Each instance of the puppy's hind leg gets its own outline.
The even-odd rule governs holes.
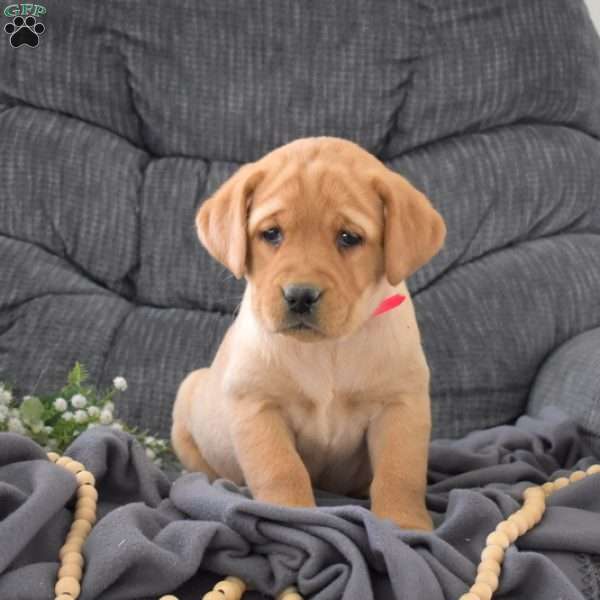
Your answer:
[[[190,409],[190,403],[193,397],[193,392],[198,385],[202,385],[202,381],[208,373],[209,369],[200,369],[190,373],[179,386],[173,409],[173,423],[171,433],[171,440],[173,448],[180,461],[188,471],[197,471],[205,473],[211,481],[218,478],[218,474],[210,467],[202,455],[188,428],[188,424],[191,420]]]

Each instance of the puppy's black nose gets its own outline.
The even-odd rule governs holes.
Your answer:
[[[282,288],[284,298],[290,311],[299,314],[305,314],[310,312],[319,300],[322,294],[322,290],[313,286],[302,284],[291,284]]]

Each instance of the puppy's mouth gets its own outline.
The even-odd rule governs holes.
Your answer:
[[[302,321],[301,321],[287,327],[286,329],[291,331],[314,330],[318,330],[315,326],[309,323]]]
[[[306,318],[300,318],[285,323],[279,330],[280,333],[287,334],[302,333],[315,334],[323,336],[326,334],[311,320]]]

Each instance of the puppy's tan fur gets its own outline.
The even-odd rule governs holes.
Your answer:
[[[246,276],[247,284],[238,316],[226,334],[210,368],[194,371],[182,382],[174,405],[172,442],[185,468],[247,484],[257,500],[298,507],[314,506],[313,485],[339,494],[370,494],[373,512],[406,528],[430,529],[432,525],[424,504],[430,424],[429,375],[412,304],[404,280],[439,251],[445,236],[445,223],[423,194],[360,147],[342,139],[322,137],[297,140],[242,168],[200,207],[196,221],[199,238],[211,254],[239,277]],[[300,330],[286,329],[286,308],[281,289],[291,283],[309,283],[322,289],[315,328]],[[370,315],[382,299],[396,292],[409,297],[401,306],[376,318]],[[362,236],[363,243],[344,249],[337,241],[341,230]],[[264,240],[261,233],[277,226],[284,237],[277,246]]]

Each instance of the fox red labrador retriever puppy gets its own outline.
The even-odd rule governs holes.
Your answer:
[[[366,151],[344,139],[320,137],[296,140],[239,169],[198,211],[196,221],[198,236],[211,255],[247,284],[238,315],[226,334],[210,368],[193,371],[180,385],[173,412],[172,443],[185,468],[248,485],[255,499],[292,507],[314,507],[313,486],[341,494],[370,494],[373,513],[406,528],[431,529],[432,522],[425,505],[426,476],[430,430],[429,372],[405,279],[434,256],[442,247],[446,230],[444,221],[421,192]],[[373,317],[381,301],[398,293],[407,299],[395,309]]]

